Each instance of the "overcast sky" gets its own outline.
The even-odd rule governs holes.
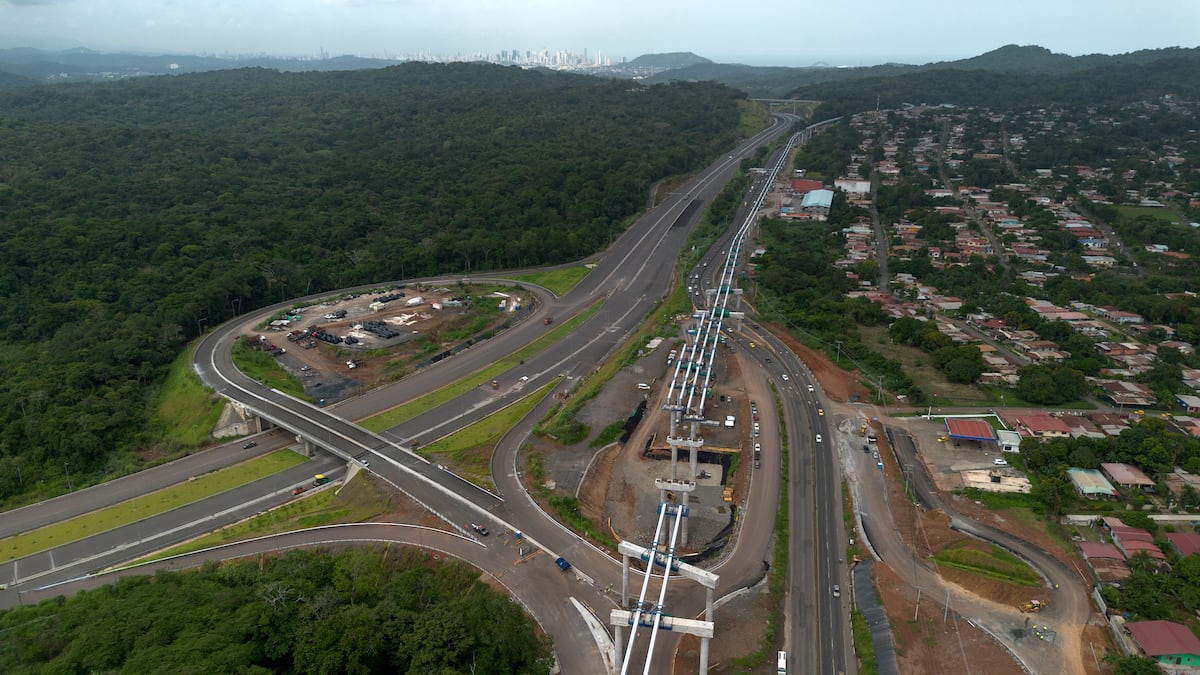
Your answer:
[[[717,61],[783,65],[809,65],[815,62],[856,65],[895,61],[914,63],[970,57],[1007,44],[1036,44],[1064,54],[1119,53],[1148,48],[1200,45],[1200,0],[891,0],[756,2],[741,0],[219,0],[0,0],[0,47],[28,46],[57,49],[78,46],[108,51],[131,50],[177,53],[267,54],[296,56],[352,54],[378,56],[425,52],[443,55],[473,52],[494,53],[502,49],[598,51],[615,59],[659,52],[690,51]]]

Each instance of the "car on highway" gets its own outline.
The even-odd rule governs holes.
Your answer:
[[[754,342],[749,342],[749,347],[752,348],[756,348],[756,343]]]
[[[291,491],[291,495],[298,495],[303,493],[307,491],[307,487],[303,486],[298,486]]]
[[[817,412],[818,416],[824,416],[825,414],[823,408],[818,408]]]
[[[840,597],[840,586],[836,584],[832,586],[832,593],[834,598]]]
[[[814,387],[812,384],[808,384],[807,386],[807,390],[808,392],[812,392],[814,391]]]
[[[815,441],[818,443],[822,442],[822,438],[821,434],[816,434],[815,437]]]
[[[243,449],[248,449],[257,446],[257,443],[254,441],[250,441],[243,445]]]
[[[789,381],[789,375],[786,373],[782,373],[781,376],[783,381]]]
[[[482,536],[488,536],[490,532],[489,532],[488,528],[482,525],[474,523],[471,523],[469,527]]]

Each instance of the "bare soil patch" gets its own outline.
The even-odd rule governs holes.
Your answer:
[[[766,620],[770,613],[769,597],[766,593],[754,592],[746,594],[718,608],[715,623],[717,627],[709,647],[709,673],[717,674],[740,672],[733,669],[732,660],[747,656],[756,651],[766,631]],[[686,635],[681,638],[672,671],[673,675],[690,675],[699,671],[699,659],[700,639],[694,636]],[[775,662],[771,656],[769,665],[773,668]]]
[[[1025,672],[1004,647],[987,634],[964,620],[955,620],[952,613],[943,621],[944,607],[928,594],[923,594],[917,607],[917,590],[899,578],[888,566],[878,562],[873,565],[876,587],[880,595],[893,632],[899,670],[904,675],[924,675],[931,673],[986,672],[990,675],[1018,675]]]
[[[776,324],[770,326],[771,331],[801,359],[820,385],[826,396],[838,402],[844,403],[853,400],[869,400],[871,396],[870,390],[858,381],[855,374],[841,369],[823,353],[806,346],[792,338],[785,327]]]

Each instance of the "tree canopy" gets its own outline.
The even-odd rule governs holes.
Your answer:
[[[0,316],[9,328],[0,340],[0,499],[30,491],[29,475],[47,482],[44,493],[64,487],[64,468],[96,478],[114,473],[114,455],[146,443],[146,399],[186,340],[233,315],[307,293],[385,280],[563,262],[599,251],[621,232],[655,180],[696,169],[736,141],[739,93],[715,83],[681,83],[651,87],[575,75],[481,65],[414,63],[371,71],[288,73],[252,69],[94,84],[19,88],[0,93]]]
[[[256,560],[208,566],[193,572],[161,572],[152,577],[132,577],[107,587],[0,613],[0,659],[8,672],[210,672],[433,673],[520,674],[549,673],[552,658],[549,641],[516,604],[481,581],[477,571],[462,563],[435,564],[425,553],[413,549],[376,551],[352,548],[333,553],[296,550],[259,564]]]

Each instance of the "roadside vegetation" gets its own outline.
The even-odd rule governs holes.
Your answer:
[[[562,378],[556,378],[548,384],[494,413],[461,429],[413,450],[419,455],[436,462],[445,464],[465,479],[490,491],[496,490],[491,473],[491,461],[495,446],[517,423],[531,412],[560,382]]]
[[[243,340],[238,339],[232,347],[232,359],[235,366],[247,376],[267,386],[304,401],[315,402],[313,397],[305,393],[302,384],[279,365],[273,356],[263,351],[252,350],[246,347]]]
[[[210,432],[215,427],[226,401],[202,383],[192,367],[195,343],[181,353],[171,364],[161,387],[156,391],[152,405],[154,415],[150,423],[150,428],[153,435],[163,439],[162,443],[168,448],[198,448],[211,442]]]
[[[255,481],[308,461],[305,457],[289,450],[280,450],[153,492],[80,516],[0,540],[0,563],[12,560],[133,523],[139,520],[163,513]]]
[[[855,654],[858,660],[858,672],[862,675],[877,675],[878,671],[872,633],[864,613],[860,610],[854,609],[851,613],[851,620],[852,636]]]
[[[1024,586],[1036,587],[1041,585],[1041,577],[1026,563],[1015,556],[994,545],[985,545],[986,550],[972,540],[962,540],[935,552],[932,557],[937,564],[964,571],[983,578]]]
[[[555,326],[551,331],[514,352],[495,361],[489,366],[427,394],[356,422],[370,431],[380,432],[420,415],[458,397],[467,391],[487,384],[568,335],[602,308],[604,300],[599,300],[583,311]]]
[[[364,522],[389,511],[392,505],[389,496],[368,473],[358,472],[351,480],[343,484],[330,483],[320,488],[315,488],[285,504],[176,546],[161,551],[134,562],[129,566],[248,539],[326,525]]]
[[[560,297],[576,286],[591,270],[590,266],[582,265],[577,265],[516,275],[506,275],[501,277],[520,282],[524,282],[543,287]]]
[[[608,531],[598,527],[582,514],[577,498],[572,495],[557,495],[546,485],[547,477],[542,457],[533,452],[526,443],[520,449],[523,471],[528,478],[526,485],[537,498],[546,504],[571,529],[610,551],[615,551],[618,544]]]
[[[350,547],[339,551],[297,550],[258,559],[207,565],[195,570],[126,578],[97,590],[0,612],[0,658],[9,672],[262,673],[280,672],[495,673],[549,673],[554,659],[550,642],[520,607],[466,563],[439,561],[433,553],[406,547]]]

